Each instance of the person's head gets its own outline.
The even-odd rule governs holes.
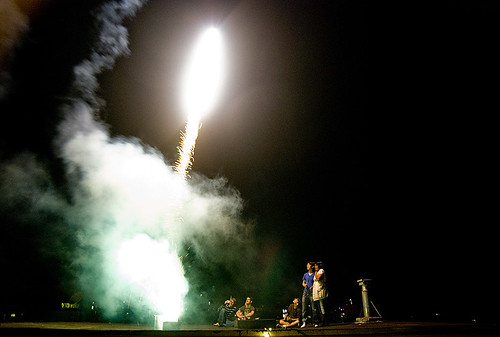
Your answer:
[[[246,304],[247,306],[251,304],[252,302],[252,301],[251,297],[247,297],[245,302],[245,306]]]
[[[231,296],[229,300],[229,306],[233,306],[236,302],[236,298],[235,298]]]
[[[300,300],[297,296],[296,298],[294,298],[292,302],[296,308],[300,303]]]
[[[307,270],[310,271],[314,270],[315,263],[313,262],[308,262],[307,265]]]
[[[318,263],[317,261],[314,265],[314,269],[317,271],[323,268],[323,264],[320,260]]]

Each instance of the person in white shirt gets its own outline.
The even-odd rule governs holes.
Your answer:
[[[312,291],[314,305],[316,308],[318,319],[315,323],[315,327],[325,325],[326,321],[325,300],[328,296],[328,292],[326,282],[326,274],[323,268],[323,262],[316,262],[314,268],[315,268],[313,288]]]

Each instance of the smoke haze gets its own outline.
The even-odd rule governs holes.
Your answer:
[[[99,85],[97,75],[113,66],[116,58],[129,53],[127,29],[121,23],[127,18],[133,17],[145,1],[126,0],[105,2],[95,12],[95,25],[98,36],[88,58],[74,67],[74,76],[66,103],[58,106],[62,116],[53,139],[53,155],[61,162],[62,178],[54,180],[53,164],[31,152],[26,152],[4,161],[0,173],[0,205],[2,213],[8,214],[12,224],[20,232],[27,228],[32,234],[32,243],[48,264],[55,265],[57,280],[67,292],[82,290],[88,301],[95,301],[109,318],[119,311],[124,301],[135,304],[136,315],[143,317],[156,313],[167,314],[172,321],[178,318],[181,309],[190,310],[184,299],[192,283],[198,291],[203,278],[208,279],[216,266],[223,265],[237,275],[245,269],[238,260],[238,252],[252,241],[252,225],[242,220],[243,201],[238,191],[231,187],[223,177],[210,179],[194,172],[187,181],[177,174],[160,152],[135,138],[110,136],[109,128],[97,117],[105,103],[96,95]],[[245,247],[246,256],[250,261],[253,251]],[[190,267],[189,284],[184,274],[186,267]],[[184,266],[179,258],[181,254],[184,258]]]

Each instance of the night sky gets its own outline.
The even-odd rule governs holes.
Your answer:
[[[130,55],[118,59],[114,69],[101,74],[99,94],[106,104],[99,114],[114,135],[133,136],[158,149],[173,166],[185,117],[179,100],[182,71],[193,41],[202,29],[212,24],[221,27],[227,50],[227,74],[223,91],[216,107],[203,119],[195,152],[193,170],[210,178],[222,176],[241,193],[245,206],[242,217],[255,224],[256,275],[252,275],[253,285],[232,284],[234,294],[251,291],[256,304],[288,300],[301,293],[300,283],[307,261],[323,260],[328,277],[332,307],[352,298],[359,302],[360,290],[355,280],[368,277],[374,280],[370,295],[385,318],[396,319],[492,321],[496,241],[493,211],[493,127],[495,70],[500,8],[494,1],[460,1],[446,6],[423,2],[375,4],[353,1],[149,1],[126,25],[129,30]],[[53,139],[60,116],[58,106],[65,103],[72,78],[72,68],[89,54],[94,34],[91,11],[102,1],[45,1],[30,13],[30,28],[10,60],[0,65],[10,74],[9,93],[1,100],[0,160],[7,160],[27,151],[34,153],[51,168],[53,180],[64,191],[63,167],[53,152]],[[58,266],[39,267],[33,246],[42,245],[43,230],[27,229],[2,207],[2,294],[9,288],[26,302],[58,282]],[[8,310],[14,300],[8,296],[2,296],[2,310]]]

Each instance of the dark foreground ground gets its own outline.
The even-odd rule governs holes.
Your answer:
[[[337,324],[319,328],[289,329],[276,328],[269,331],[263,330],[227,328],[220,328],[207,325],[181,325],[175,330],[153,330],[153,326],[143,325],[96,323],[74,322],[24,322],[20,323],[0,323],[0,336],[84,336],[88,337],[107,336],[163,336],[167,337],[182,336],[208,337],[255,336],[267,337],[282,336],[420,336],[500,336],[500,329],[493,325],[483,325],[448,323],[402,322],[387,322],[369,323],[360,325],[355,323]]]

